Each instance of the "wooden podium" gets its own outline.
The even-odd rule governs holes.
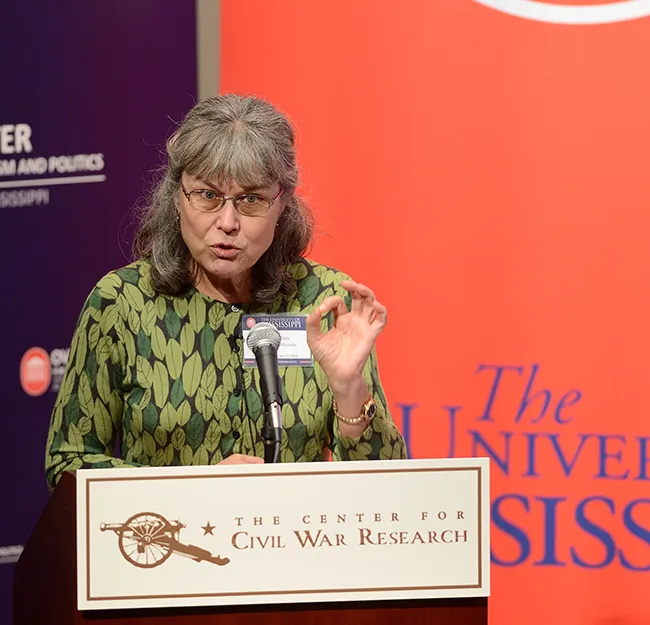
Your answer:
[[[336,601],[232,605],[172,606],[163,607],[78,610],[78,577],[77,480],[74,473],[66,473],[50,498],[16,566],[14,586],[14,625],[66,625],[92,623],[129,625],[163,623],[171,625],[212,624],[272,625],[281,624],[329,625],[333,622],[358,625],[379,624],[487,625],[488,596]],[[126,470],[110,470],[112,475]]]

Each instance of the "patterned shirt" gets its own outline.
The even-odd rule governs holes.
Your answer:
[[[219,302],[191,287],[181,296],[168,296],[154,292],[149,276],[150,265],[142,259],[106,275],[96,285],[83,306],[72,341],[66,373],[53,410],[46,451],[46,473],[50,488],[57,484],[62,471],[93,467],[195,465],[215,464],[235,453],[263,456],[263,409],[257,368],[244,367],[241,322],[244,314],[286,313],[307,315],[329,295],[341,295],[349,308],[350,296],[340,285],[347,275],[304,258],[290,268],[298,287],[291,296],[279,295],[271,305],[256,307]],[[378,373],[374,348],[363,372],[377,407],[377,415],[358,439],[341,438],[333,409],[333,396],[320,365],[279,367],[283,390],[281,462],[324,460],[330,453],[333,460],[394,459],[407,457],[405,443],[390,415]],[[323,319],[323,327],[330,327],[332,314]]]

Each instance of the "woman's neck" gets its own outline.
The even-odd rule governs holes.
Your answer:
[[[231,279],[220,279],[201,270],[195,282],[195,288],[202,293],[214,299],[227,303],[250,303],[252,300],[251,283],[252,281],[250,272],[244,275]]]

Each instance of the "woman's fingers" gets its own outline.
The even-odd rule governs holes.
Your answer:
[[[349,313],[366,321],[375,331],[380,332],[387,322],[387,310],[385,306],[377,301],[373,291],[365,285],[351,281],[344,281],[340,284],[352,295],[352,305],[349,311],[341,296],[331,296],[325,299],[307,318],[307,331],[310,336],[315,337],[323,334],[321,323],[323,315],[331,311],[334,318],[334,327],[342,315]]]
[[[220,462],[219,464],[227,465],[234,464],[259,464],[264,463],[264,459],[259,457],[239,454],[233,454]]]
[[[311,312],[306,321],[307,330],[313,334],[321,334],[321,317],[331,311],[333,312],[335,324],[339,315],[340,315],[348,311],[343,300],[340,296],[330,296],[324,300],[321,304]]]
[[[373,315],[374,317],[371,322],[371,325],[376,324],[380,330],[387,324],[387,310],[385,306],[376,300],[373,305]]]
[[[358,312],[365,316],[369,316],[374,302],[376,298],[372,290],[364,284],[351,281],[342,281],[340,285],[351,293],[352,297],[352,312]]]
[[[342,281],[341,285],[349,291],[353,297],[352,302],[352,311],[361,314],[371,325],[377,321],[382,328],[387,323],[387,311],[385,307],[377,301],[374,293],[370,288],[363,284],[352,281]]]

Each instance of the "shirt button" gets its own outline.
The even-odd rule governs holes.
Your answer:
[[[242,392],[240,387],[235,387],[233,391],[233,393],[235,396],[239,396],[241,393]]]
[[[239,431],[235,430],[233,433],[233,437],[235,440],[239,439],[241,435]]]

